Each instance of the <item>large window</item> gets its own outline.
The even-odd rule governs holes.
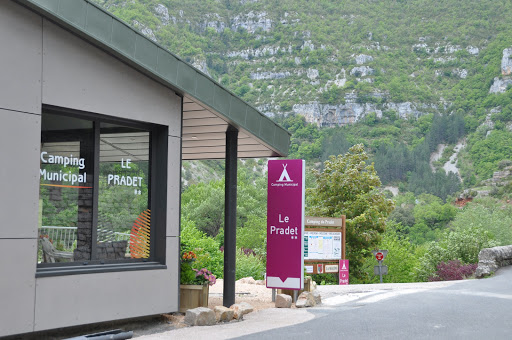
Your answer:
[[[111,269],[120,270],[146,263],[164,263],[163,253],[164,243],[158,240],[165,238],[165,204],[151,204],[165,199],[166,175],[166,129],[160,126],[110,118],[105,116],[78,112],[71,112],[56,108],[45,108],[42,117],[40,160],[40,180],[38,273],[64,274],[71,270],[75,271]]]

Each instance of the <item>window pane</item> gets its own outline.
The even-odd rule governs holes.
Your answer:
[[[97,241],[97,260],[115,260],[129,258],[148,258],[150,254],[150,213],[149,195],[150,133],[146,131],[112,124],[101,123],[100,138],[100,163]]]
[[[70,262],[74,261],[91,260],[91,255],[93,210],[93,155],[94,151],[93,138],[93,123],[86,120],[44,113],[42,119],[40,165],[39,243],[38,256],[38,263]]]

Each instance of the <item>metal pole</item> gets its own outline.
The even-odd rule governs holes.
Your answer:
[[[295,290],[293,292],[293,303],[296,303],[297,301],[298,292],[299,291]]]
[[[276,298],[276,289],[273,288],[272,291],[272,302],[275,302]]]
[[[238,131],[234,128],[230,126],[226,132],[226,149],[225,172],[225,208],[224,241],[224,276],[223,299],[223,305],[228,308],[235,303],[235,282],[236,260],[236,219],[237,197],[237,151]]]
[[[382,268],[382,261],[379,261],[379,271],[380,279],[380,283],[383,283]]]

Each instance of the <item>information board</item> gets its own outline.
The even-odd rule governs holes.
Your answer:
[[[304,231],[304,260],[341,260],[342,242],[342,232],[317,231]]]

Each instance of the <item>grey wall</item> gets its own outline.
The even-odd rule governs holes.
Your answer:
[[[0,336],[31,331],[33,327],[34,315],[37,222],[38,218],[39,168],[38,158],[40,143],[42,48],[42,19],[10,1],[0,1],[0,40],[3,44],[0,54],[0,215],[2,222],[0,226],[0,299],[2,307],[0,311]]]
[[[3,223],[0,229],[0,326],[0,336],[174,311],[178,310],[179,204],[180,171],[181,99],[170,90],[153,81],[104,52],[15,3],[8,1],[0,1],[0,40],[4,44],[0,54],[0,165],[0,217]],[[39,165],[41,114],[42,103],[124,118],[150,122],[169,126],[168,197],[166,240],[166,270],[151,270],[36,278],[38,209],[39,201]]]
[[[175,278],[178,270],[178,261],[169,261],[167,270],[151,270],[79,275],[63,276],[37,279],[36,298],[35,325],[34,331],[68,326],[155,314],[178,310],[177,297],[179,290],[178,282]],[[167,258],[176,257],[179,246],[179,239],[175,237],[167,237]]]
[[[175,113],[180,112],[181,104],[180,98],[172,91],[160,85],[138,72],[98,49],[91,47],[88,43],[65,31],[45,19],[43,23],[43,76],[42,99],[44,104],[57,105],[75,109],[161,124],[169,126],[170,135],[180,136],[181,122],[181,116]]]

